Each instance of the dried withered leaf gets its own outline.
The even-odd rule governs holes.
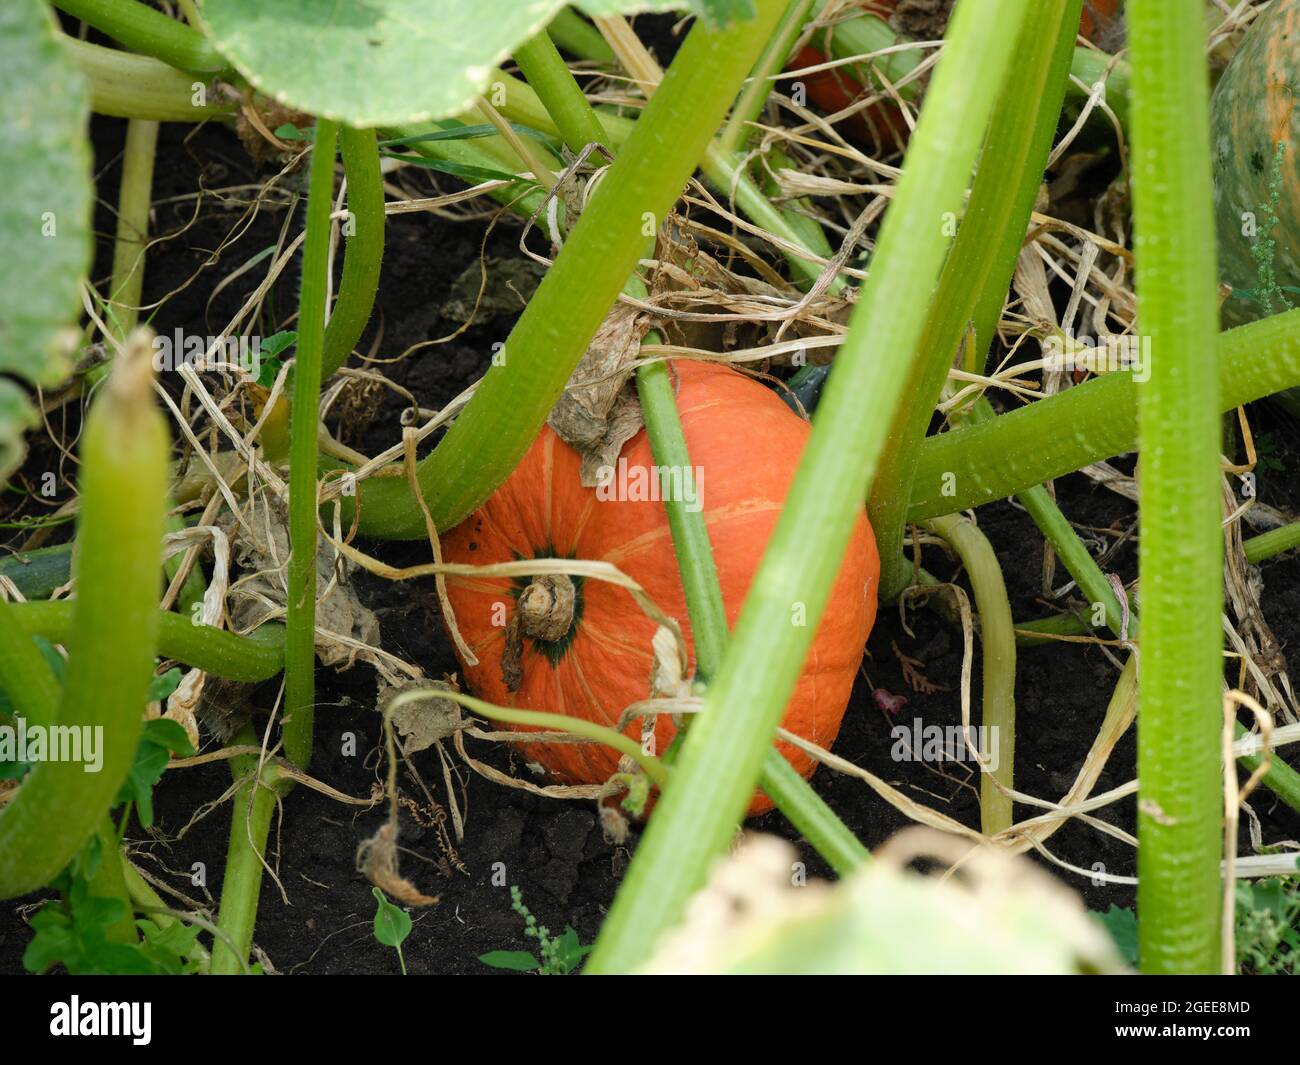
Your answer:
[[[391,712],[390,720],[402,737],[404,750],[409,754],[425,750],[440,740],[449,738],[465,724],[459,705],[453,701],[433,694],[425,694],[419,698],[404,702]],[[382,713],[387,712],[395,697],[404,692],[416,690],[426,692],[431,688],[446,691],[457,691],[455,687],[446,681],[432,680],[420,680],[382,688],[376,708]]]
[[[398,865],[398,829],[395,821],[389,821],[382,825],[373,837],[363,841],[358,848],[356,856],[356,865],[369,881],[391,897],[407,905],[424,906],[438,903],[440,898],[424,895],[408,880],[401,876]]]
[[[658,265],[650,281],[651,296],[661,300],[673,293],[688,292],[692,297],[689,310],[731,312],[733,298],[738,297],[743,301],[747,296],[782,297],[788,294],[761,279],[731,271],[702,249],[693,235],[682,226],[670,222],[661,229],[657,246]],[[735,347],[752,346],[760,341],[758,323],[733,320],[723,323],[669,317],[664,322],[665,333],[672,343],[712,351],[725,351]],[[676,302],[668,298],[666,305],[673,306]]]
[[[778,296],[787,294],[764,279],[730,270],[711,254],[702,249],[694,235],[682,226],[670,223],[661,229],[657,246],[657,253],[660,264],[676,268],[657,272],[651,287],[654,293],[684,289],[696,292],[715,290],[721,295],[738,294]]]
[[[346,559],[335,559],[323,550],[317,556],[316,652],[322,664],[342,669],[350,668],[358,658],[375,666],[382,678],[392,670],[388,663],[371,649],[380,648],[380,629],[377,615],[362,604],[348,578],[357,566]],[[248,574],[230,586],[229,608],[237,630],[245,631],[280,613],[286,601],[287,562],[290,552],[285,512],[278,503],[265,508],[267,516],[256,530],[261,542],[256,544],[232,521],[227,530],[235,549],[237,563]],[[345,639],[330,638],[332,634]]]
[[[599,812],[599,822],[604,840],[609,844],[617,846],[626,843],[629,833],[629,822],[619,809],[610,805],[600,804],[598,808]]]
[[[668,626],[660,625],[651,641],[654,657],[650,678],[650,692],[652,697],[679,698],[689,696],[691,687],[688,672],[688,665],[684,657],[685,647]]]
[[[580,479],[584,487],[595,487],[601,467],[613,466],[623,446],[642,426],[640,407],[628,383],[642,340],[651,322],[634,308],[618,305],[611,312],[597,332],[548,419],[551,429],[582,456]]]

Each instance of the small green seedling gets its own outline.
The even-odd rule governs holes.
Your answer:
[[[575,971],[593,947],[582,945],[575,930],[567,924],[561,937],[551,938],[548,927],[538,925],[536,919],[523,902],[520,888],[511,885],[512,909],[525,920],[524,936],[538,940],[541,958],[528,951],[493,951],[480,956],[479,960],[490,967],[521,972],[534,972],[540,975],[567,975]]]
[[[156,718],[146,722],[139,739],[133,764],[118,793],[116,803],[134,803],[140,823],[145,829],[153,826],[152,792],[165,770],[173,753],[187,757],[195,753],[184,729],[175,721],[165,718]],[[174,668],[152,680],[148,694],[149,701],[161,701],[175,691],[180,681],[180,669]]]
[[[259,370],[258,383],[268,389],[272,387],[284,362],[280,356],[297,342],[297,330],[284,330],[263,339],[258,350],[259,358]]]
[[[374,919],[374,937],[381,944],[392,947],[396,950],[403,976],[407,974],[402,948],[402,944],[409,935],[412,928],[412,921],[408,913],[388,900],[379,887],[374,887],[372,892],[377,902],[377,908]]]
[[[1300,877],[1252,882],[1244,881],[1236,883],[1236,942],[1238,970],[1244,974],[1273,975],[1295,974],[1300,952]],[[1092,911],[1092,917],[1105,927],[1124,961],[1136,967],[1138,963],[1138,922],[1133,910],[1112,904],[1107,912]]]
[[[1300,958],[1300,877],[1253,882],[1238,882],[1236,889],[1237,955],[1239,972],[1261,975],[1294,975],[1297,971],[1297,963]]]
[[[200,951],[196,950],[199,927],[180,921],[163,924],[150,919],[137,919],[134,924],[141,937],[124,941],[117,931],[128,914],[126,902],[92,894],[92,881],[105,859],[101,838],[95,835],[53,883],[62,895],[59,900],[45,903],[29,921],[35,934],[23,953],[22,964],[29,973],[41,974],[60,964],[72,975],[132,974],[145,975],[180,974],[198,972]]]

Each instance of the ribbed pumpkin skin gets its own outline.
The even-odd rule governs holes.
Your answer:
[[[678,619],[689,641],[690,626],[664,506],[657,500],[602,499],[579,483],[580,457],[547,427],[509,478],[479,511],[445,536],[442,545],[445,561],[482,565],[532,557],[568,557],[608,561],[638,582],[666,613]],[[703,470],[702,500],[729,622],[733,626],[775,524],[811,428],[771,391],[739,373],[715,364],[681,361],[673,363],[679,409],[692,463]],[[625,591],[605,582],[586,579],[579,588],[580,610],[567,647],[552,656],[525,638],[520,686],[509,692],[501,672],[506,622],[513,616],[520,585],[511,580],[448,577],[447,590],[462,634],[480,662],[462,667],[470,689],[485,700],[507,706],[564,713],[613,726],[626,705],[648,698],[655,626]],[[783,723],[794,732],[828,748],[837,735],[874,616],[879,565],[873,536],[864,513],[858,520],[847,555]],[[521,756],[546,768],[554,783],[599,784],[616,771],[618,755],[597,744],[520,744]],[[629,469],[654,465],[644,429],[622,448]],[[808,777],[816,766],[812,758],[787,745],[780,745],[797,770]],[[656,750],[666,750],[675,731],[666,714],[656,724]],[[756,796],[750,815],[772,808],[765,796]],[[639,720],[627,732],[640,735]]]

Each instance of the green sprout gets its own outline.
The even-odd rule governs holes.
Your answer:
[[[567,975],[573,973],[592,949],[590,945],[582,945],[576,931],[568,924],[561,936],[553,937],[546,925],[539,925],[536,918],[523,902],[521,889],[513,884],[510,889],[512,902],[510,907],[525,921],[524,936],[537,941],[540,957],[528,951],[493,951],[480,956],[478,960],[490,967],[520,972],[533,972],[539,975]]]

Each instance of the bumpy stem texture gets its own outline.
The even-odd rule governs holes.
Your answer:
[[[1132,117],[1135,256],[1140,331],[1150,339],[1150,380],[1139,387],[1141,541],[1138,554],[1143,613],[1138,726],[1138,867],[1139,959],[1143,972],[1210,973],[1218,969],[1222,792],[1219,778],[1222,719],[1222,560],[1219,395],[1213,345],[1217,316],[1204,14],[1199,5],[1133,0],[1128,9],[1133,71]]]
[[[1115,455],[1132,451],[1137,443],[1137,399],[1140,386],[1130,372],[1110,373],[987,422],[926,439],[921,448],[907,519],[912,522],[985,504]],[[1196,351],[1217,353],[1217,408],[1222,412],[1300,384],[1300,312],[1300,308],[1197,340]]]
[[[54,0],[55,6],[115,39],[133,51],[156,58],[183,71],[213,73],[228,69],[228,64],[203,34],[182,22],[172,18],[138,0]]]
[[[317,530],[317,429],[326,297],[326,278],[337,124],[321,118],[317,124],[311,167],[301,291],[297,351],[294,363],[293,400],[291,419],[289,525],[291,552],[288,567],[285,666],[285,714],[284,737],[286,755],[304,770],[310,761],[314,712],[315,629]]]
[[[68,643],[70,655],[56,724],[74,729],[97,747],[97,771],[87,771],[86,748],[82,760],[38,761],[14,797],[0,812],[0,899],[24,894],[50,882],[95,832],[131,766],[142,722],[157,636],[169,441],[164,421],[153,403],[147,347],[123,353],[88,416],[82,438],[76,591]]]
[[[259,682],[276,676],[284,668],[285,627],[277,623],[267,623],[246,637],[208,626],[194,624],[188,616],[157,609],[158,654],[223,678],[246,682]],[[72,631],[73,603],[69,601],[35,601],[11,605],[11,610],[22,630],[29,636],[39,635],[54,643],[67,643]]]

